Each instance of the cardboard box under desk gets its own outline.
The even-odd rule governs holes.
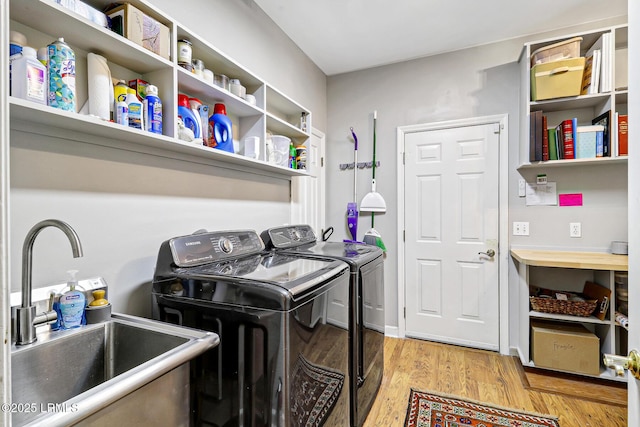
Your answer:
[[[161,56],[166,59],[170,60],[170,32],[169,28],[128,3],[125,3],[106,12],[112,23],[112,30],[135,43]]]
[[[531,320],[531,335],[532,359],[536,367],[540,367],[598,376],[600,372],[600,339],[581,324],[575,323],[555,322]]]

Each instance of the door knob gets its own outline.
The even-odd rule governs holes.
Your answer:
[[[489,249],[485,252],[478,252],[479,256],[480,254],[485,255],[491,258],[493,258],[495,255],[495,251],[493,249]]]
[[[624,376],[624,370],[627,369],[635,378],[640,380],[640,353],[635,349],[630,351],[627,357],[618,355],[606,354],[603,355],[603,361],[605,366],[615,370],[617,376]]]

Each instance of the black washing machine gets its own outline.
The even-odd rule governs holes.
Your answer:
[[[206,232],[174,238],[161,243],[152,288],[154,319],[215,332],[219,335],[221,344],[192,362],[193,424],[202,426],[348,426],[350,371],[349,367],[350,311],[346,302],[350,301],[349,270],[347,263],[327,258],[308,259],[272,252],[265,252],[263,243],[255,231]]]
[[[322,259],[330,258],[346,262],[350,267],[350,293],[356,301],[348,304],[355,313],[351,314],[355,321],[350,344],[350,364],[355,375],[350,377],[350,425],[356,427],[362,426],[377,395],[383,377],[384,363],[384,329],[385,325],[384,306],[384,288],[383,251],[376,246],[355,243],[337,242],[318,242],[310,225],[292,225],[268,229],[261,233],[261,237],[267,248],[272,249],[277,253]]]

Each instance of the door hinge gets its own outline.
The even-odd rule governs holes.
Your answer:
[[[498,123],[495,123],[494,126],[494,134],[499,134],[502,128],[502,125]]]
[[[320,166],[323,167],[324,165],[324,157],[321,157]]]
[[[406,152],[404,152],[402,153],[403,161],[403,165],[407,164],[406,163]]]
[[[403,230],[403,242],[406,241],[406,230]]]
[[[403,313],[405,320],[406,318],[406,307],[404,307]]]

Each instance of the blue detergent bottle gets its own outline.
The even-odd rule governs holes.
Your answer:
[[[234,153],[232,130],[232,122],[226,114],[226,108],[224,104],[219,103],[214,105],[214,114],[209,119],[209,132],[210,140],[208,145],[211,147],[232,153]]]
[[[202,135],[200,127],[200,121],[194,114],[190,107],[189,103],[188,96],[183,94],[178,94],[178,115],[182,120],[186,128],[191,129],[193,132],[195,138],[202,138]]]

